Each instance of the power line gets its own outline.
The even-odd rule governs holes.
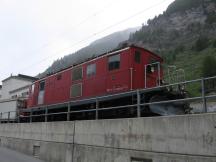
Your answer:
[[[130,16],[118,22],[103,29],[97,32],[92,34],[85,38],[78,41],[70,46],[67,47],[69,48],[73,47],[92,38],[99,34],[100,34],[112,28],[129,20],[141,14],[142,14],[147,11],[164,3],[169,0],[163,0],[158,3],[153,5]],[[23,70],[18,70],[21,71],[26,71],[24,70],[28,69],[34,65],[37,65],[57,55],[61,52],[64,52],[62,51],[66,49],[65,48],[61,50],[57,52],[56,51],[54,55],[50,55],[43,59],[39,61],[38,62],[31,65],[22,69]]]
[[[89,16],[88,16],[79,22],[75,25],[72,26],[71,29],[74,29],[82,25],[83,24],[84,24],[94,17],[95,17],[102,13],[113,4],[114,4],[114,1],[108,4],[98,11]],[[53,43],[57,41],[49,41],[49,42],[42,44],[41,47],[38,48],[30,52],[33,53],[31,52],[36,52],[51,45]],[[57,37],[63,34],[65,34],[65,32],[61,32],[61,33],[54,34],[57,35],[54,37]],[[7,68],[7,66],[5,67],[2,69]]]
[[[75,25],[72,26],[71,29],[74,29],[85,23],[91,19],[91,18],[95,17],[100,14],[104,12],[105,10],[106,9],[110,7],[113,3],[114,2],[110,3],[107,5],[102,8],[104,9],[99,10],[101,11],[96,12],[89,16],[85,18],[79,22]],[[42,46],[42,48],[49,46],[50,43],[54,43],[50,41],[50,42],[47,43]],[[60,36],[61,34],[65,34],[65,32],[61,33],[58,33],[56,37]]]

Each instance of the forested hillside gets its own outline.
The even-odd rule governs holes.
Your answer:
[[[131,28],[123,31],[117,32],[114,33],[103,38],[97,40],[93,42],[88,46],[79,50],[76,52],[65,56],[53,62],[53,64],[44,72],[40,74],[39,73],[39,77],[44,77],[42,76],[48,75],[60,70],[68,67],[74,64],[76,64],[84,61],[85,60],[96,56],[109,51],[112,50],[117,47],[117,46],[120,42],[128,40],[131,33],[132,33],[139,29],[139,27],[135,28]]]
[[[48,68],[43,75],[49,74],[69,66],[80,62],[118,47],[120,47],[125,44],[135,44],[146,48],[155,52],[163,57],[165,61],[165,69],[167,65],[175,65],[179,68],[184,68],[187,80],[201,77],[203,76],[202,71],[203,61],[206,57],[211,56],[216,57],[216,0],[175,0],[167,9],[164,13],[155,17],[154,19],[148,20],[147,25],[142,26],[141,29],[132,29],[120,32],[118,32],[94,42],[88,46],[78,51],[74,54],[68,55],[54,62],[53,65]]]
[[[165,65],[175,65],[179,68],[185,69],[186,73],[186,79],[190,79],[197,78],[202,76],[202,66],[204,58],[210,55],[216,56],[216,0],[177,0],[172,3],[164,13],[158,16],[153,19],[148,21],[148,25],[143,26],[140,30],[131,35],[127,43],[134,43],[147,48],[154,51],[162,56],[165,60]]]

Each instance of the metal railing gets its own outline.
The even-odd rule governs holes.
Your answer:
[[[12,112],[8,112],[0,113],[0,122],[20,122],[22,118],[23,119],[29,119],[28,122],[32,122],[34,117],[43,117],[45,122],[47,122],[49,116],[58,115],[66,115],[65,121],[66,120],[68,121],[73,120],[70,116],[72,114],[78,113],[93,112],[95,113],[95,120],[99,119],[99,112],[102,111],[111,110],[124,109],[128,108],[135,109],[137,118],[141,116],[141,108],[151,105],[156,104],[162,104],[180,102],[186,102],[199,101],[200,104],[202,104],[202,111],[198,112],[199,113],[206,113],[208,112],[207,101],[209,99],[216,99],[216,94],[211,94],[207,95],[206,90],[205,81],[216,80],[216,76],[213,77],[205,78],[204,78],[175,83],[171,84],[154,87],[150,88],[135,90],[127,92],[97,97],[91,98],[78,101],[71,101],[58,104],[54,104],[46,106],[36,107],[29,109],[23,109],[17,110],[17,112],[12,111],[14,112],[12,113],[16,113],[16,119],[12,119],[11,120],[10,115]],[[145,93],[166,88],[168,89],[175,86],[181,87],[186,85],[189,84],[193,84],[195,83],[199,83],[200,91],[200,96],[190,97],[185,98],[181,99],[168,100],[156,102],[152,102],[144,103],[141,100],[141,94],[145,94]],[[106,107],[99,107],[99,103],[103,101],[105,101],[109,99],[116,98],[124,96],[132,96],[132,95],[136,96],[136,103],[127,105]],[[91,103],[95,104],[95,107],[90,109],[82,110],[71,110],[72,106],[75,106],[80,104],[81,103]],[[58,107],[63,105],[67,107],[67,111],[48,113],[49,110],[54,109],[50,107]],[[45,112],[41,114],[34,114],[34,112],[39,111],[39,110]],[[7,118],[3,119],[3,114],[7,114],[6,113],[8,114]],[[23,115],[23,113],[28,113],[28,115]],[[216,100],[215,101],[215,110],[216,108]]]
[[[17,119],[17,111],[9,111],[7,112],[0,112],[0,122],[7,122],[7,123],[11,122],[15,122]]]

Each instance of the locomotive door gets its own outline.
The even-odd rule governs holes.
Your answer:
[[[134,79],[130,82],[132,82],[131,85],[132,83],[131,87],[131,91],[133,89],[135,89],[143,87],[142,75],[139,75],[143,73],[142,66],[143,68],[143,61],[141,51],[135,50],[135,52],[133,54],[133,69],[130,69],[133,71],[130,71],[132,79]]]
[[[145,73],[145,79],[144,83],[145,81],[144,86],[145,88],[149,88],[153,87],[158,86],[160,85],[161,75],[161,71],[160,64],[159,60],[151,59],[149,64],[146,64],[144,68],[145,70],[144,69]]]
[[[40,105],[44,103],[44,99],[45,89],[45,81],[41,81],[39,84],[39,88],[38,101],[38,105]]]
[[[108,57],[108,65],[107,82],[107,92],[116,92],[122,90],[121,87],[122,89],[122,79],[121,74],[122,74],[120,70],[120,65],[121,57],[120,53],[118,53],[113,55],[112,55]]]

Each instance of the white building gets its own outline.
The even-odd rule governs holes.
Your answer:
[[[1,99],[1,95],[2,89],[2,85],[0,85],[0,101]]]
[[[28,95],[29,87],[37,78],[32,77],[20,74],[16,76],[11,76],[7,78],[2,81],[2,85],[0,87],[0,119],[6,119],[10,117],[10,119],[15,119],[16,115],[16,112],[18,108],[22,108],[24,104],[25,99],[27,99]],[[11,113],[8,115],[9,110]]]
[[[28,97],[29,84],[30,86],[34,80],[35,82],[36,78],[24,75],[18,74],[20,75],[15,76],[11,76],[7,78],[2,81],[1,96],[1,100],[13,99],[21,97]]]

